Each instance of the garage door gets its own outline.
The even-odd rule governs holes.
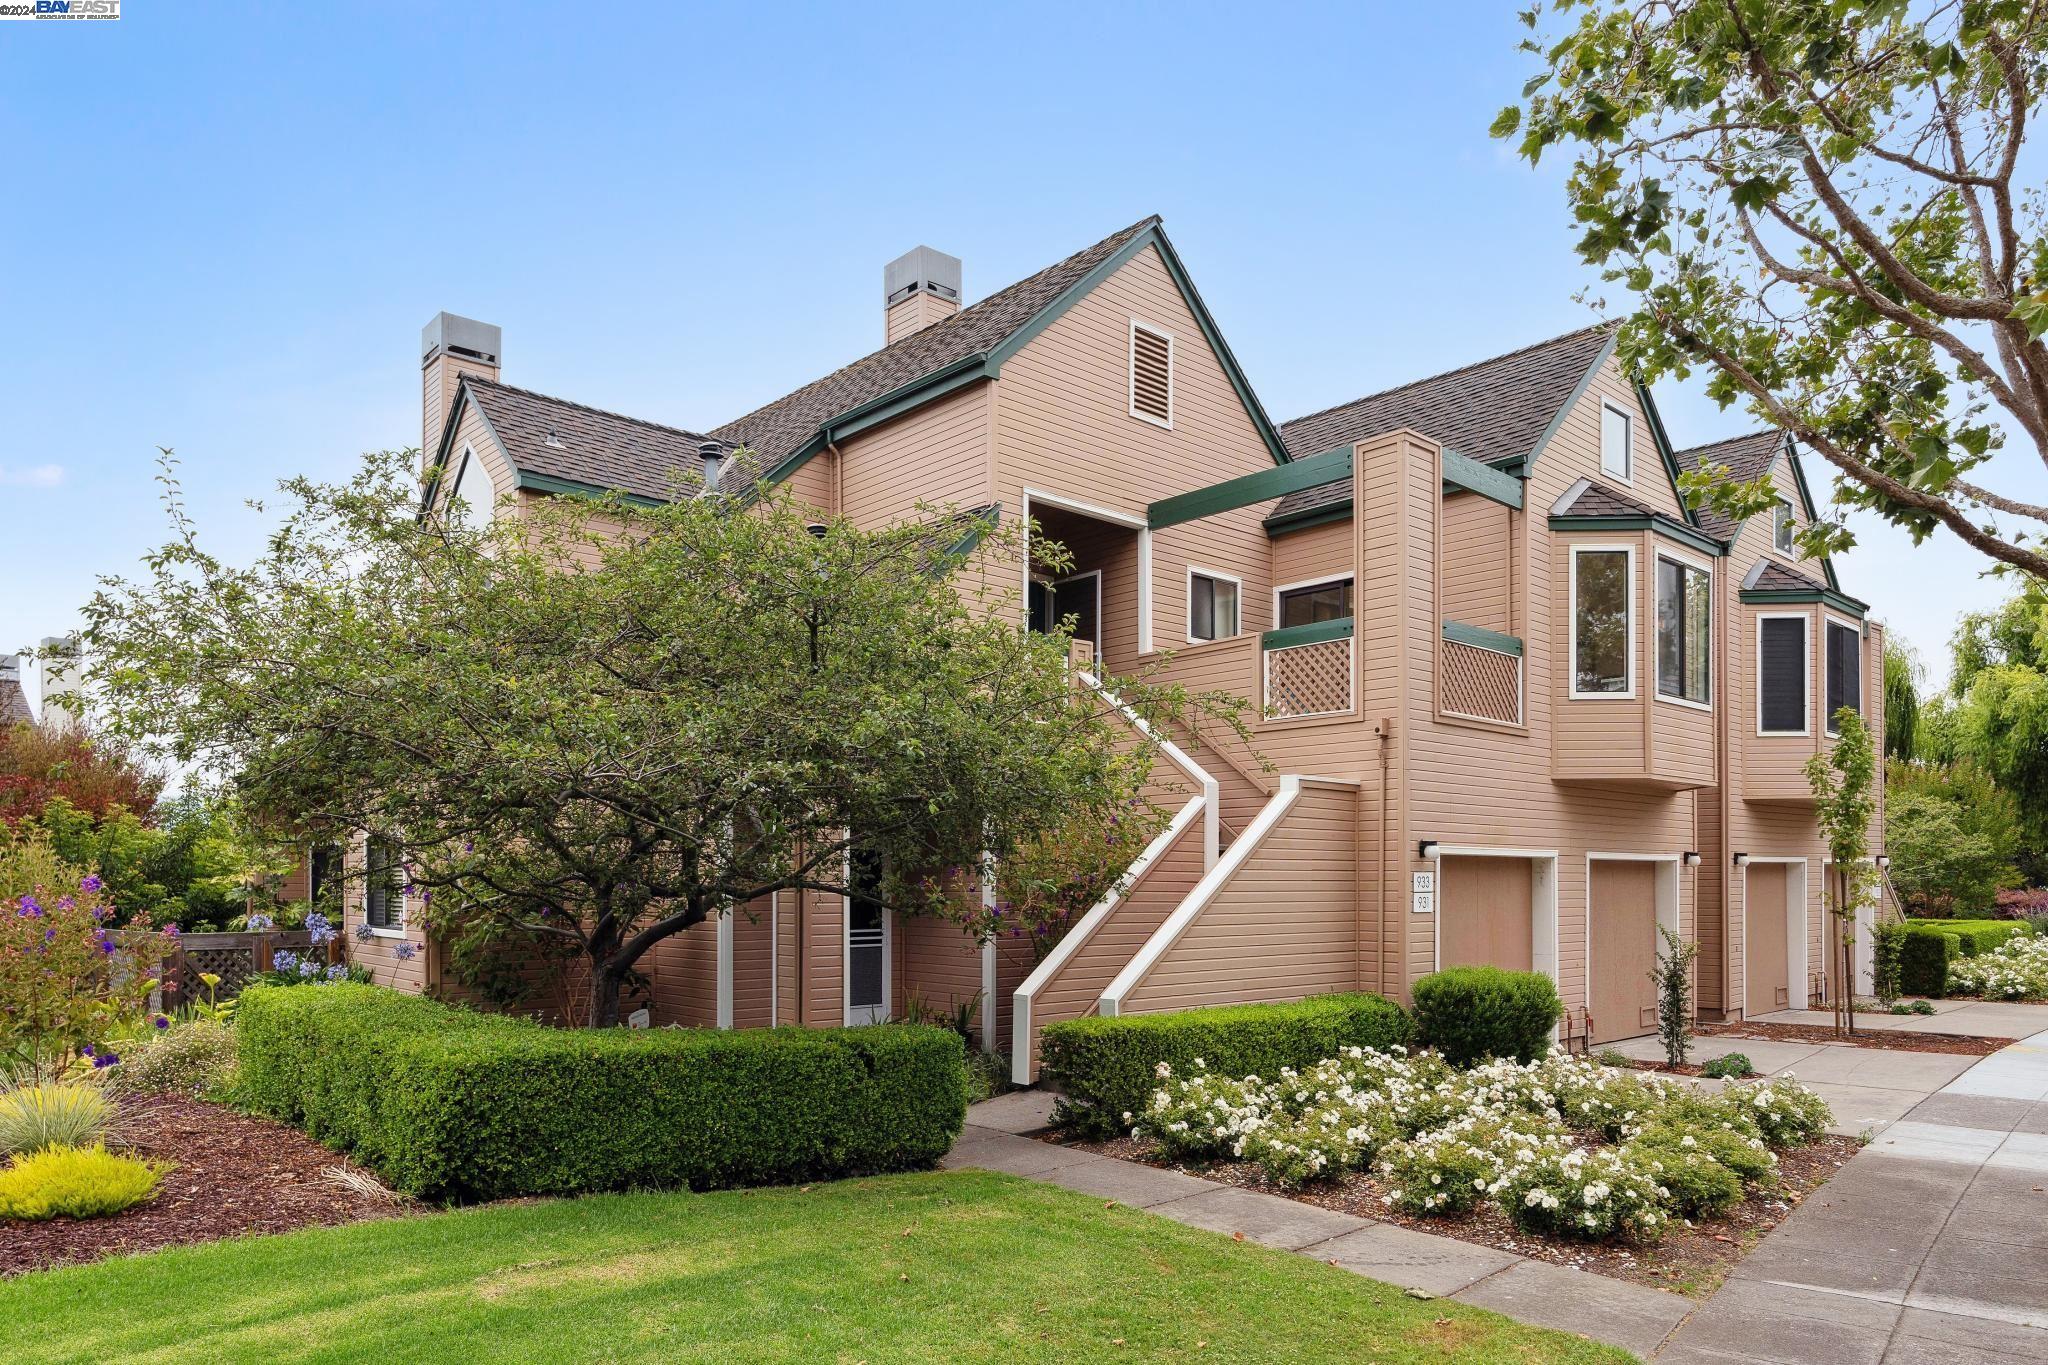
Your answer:
[[[1482,965],[1524,971],[1532,969],[1532,864],[1527,858],[1447,857],[1442,860],[1439,881],[1439,967]]]
[[[1752,863],[1747,866],[1744,923],[1745,1014],[1752,1017],[1790,1006],[1787,898],[1789,866],[1782,864]]]
[[[1591,866],[1589,966],[1592,973],[1589,1006],[1594,1043],[1638,1036],[1655,1031],[1655,990],[1650,978],[1656,959],[1656,863],[1596,860]]]

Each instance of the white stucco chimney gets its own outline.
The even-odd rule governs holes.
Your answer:
[[[43,637],[36,652],[39,675],[39,723],[45,727],[74,725],[80,719],[82,707],[79,691],[81,676],[78,639],[75,635]]]
[[[492,380],[499,378],[502,343],[502,328],[443,311],[437,314],[422,330],[423,410],[421,458],[422,470],[433,464],[460,378],[470,373]]]

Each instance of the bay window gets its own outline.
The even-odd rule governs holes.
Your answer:
[[[1708,571],[1692,563],[1660,554],[1657,560],[1657,692],[1662,697],[1703,705],[1710,702],[1712,614],[1711,578]]]
[[[1633,551],[1627,547],[1573,549],[1571,559],[1571,697],[1624,698],[1634,696],[1631,661],[1633,634],[1632,611]]]

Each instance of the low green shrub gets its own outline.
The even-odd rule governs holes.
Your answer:
[[[1551,1033],[1564,1011],[1552,979],[1542,973],[1509,971],[1491,967],[1455,967],[1419,978],[1413,988],[1416,1024],[1422,1039],[1458,1066],[1490,1058],[1510,1058],[1529,1063],[1548,1050]]]
[[[1900,953],[1900,986],[1903,993],[1918,996],[1941,997],[1946,995],[1950,964],[1962,954],[1958,935],[1927,925],[1914,923],[1903,941]]]
[[[1749,1058],[1740,1052],[1732,1052],[1709,1060],[1702,1065],[1701,1076],[1712,1079],[1743,1078],[1752,1074],[1754,1069]]]
[[[1051,1025],[1044,1029],[1041,1054],[1045,1081],[1063,1092],[1054,1120],[1098,1137],[1127,1128],[1145,1109],[1164,1063],[1172,1074],[1190,1075],[1203,1069],[1233,1077],[1276,1077],[1283,1067],[1305,1068],[1338,1055],[1345,1046],[1384,1050],[1412,1042],[1414,1023],[1397,1004],[1372,994],[1336,994],[1287,1003],[1214,1007],[1169,1013],[1110,1017],[1092,1016]]]
[[[51,1147],[85,1147],[103,1140],[117,1110],[97,1084],[84,1081],[19,1085],[0,1090],[0,1154],[30,1153]]]
[[[1665,1200],[1676,1214],[1687,1219],[1718,1216],[1734,1206],[1743,1196],[1743,1180],[1701,1146],[1695,1138],[1672,1138],[1668,1133],[1650,1132],[1630,1142],[1622,1149],[1633,1164],[1646,1169],[1656,1183],[1666,1191]]]
[[[244,993],[238,1015],[242,1065],[237,1093],[254,1108],[304,1125],[314,1137],[349,1152],[402,1192],[425,1197],[492,1198],[664,1186],[700,1189],[784,1183],[929,1166],[948,1150],[964,1121],[967,1085],[960,1040],[948,1030],[901,1024],[830,1030],[566,1030],[499,1016],[483,1016],[376,987],[340,984],[318,990],[259,988]]]
[[[53,1147],[15,1157],[9,1167],[0,1173],[0,1218],[40,1220],[58,1216],[85,1218],[112,1215],[152,1198],[168,1164],[111,1154],[97,1144],[85,1148]]]
[[[1872,930],[1873,992],[1881,1003],[1888,1005],[1902,995],[1901,961],[1905,940],[1910,931],[1906,925],[1896,920],[1886,920],[1875,925]]]
[[[1958,940],[1960,956],[1972,957],[1995,950],[2012,938],[2030,936],[2031,930],[2026,920],[1994,919],[1953,919],[1949,920],[1907,920],[1908,932],[1929,931],[1954,935]]]
[[[1788,1072],[1786,1077],[1730,1088],[1727,1095],[1743,1106],[1756,1124],[1762,1141],[1774,1150],[1810,1143],[1822,1135],[1831,1116],[1828,1105],[1813,1091],[1790,1081]]]
[[[197,1095],[224,1085],[234,1073],[237,1053],[234,1031],[228,1025],[211,1019],[198,1019],[168,1027],[157,1036],[123,1050],[120,1063],[106,1070],[103,1082],[112,1094],[128,1095],[174,1092]]]
[[[1938,1011],[1930,1001],[1922,999],[1909,1002],[1896,1002],[1891,1005],[1889,1012],[1894,1015],[1934,1016]]]

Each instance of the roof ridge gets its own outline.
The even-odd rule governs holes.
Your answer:
[[[1287,420],[1282,426],[1290,426],[1409,389],[1438,382],[1595,332],[1608,330],[1616,324],[1602,322],[1521,346],[1493,356],[1352,398]]]
[[[562,406],[642,426],[649,427],[701,441],[718,441],[715,436],[602,408],[500,381],[472,373],[464,373],[461,382],[465,384],[474,382]],[[730,442],[719,441],[730,446]]]
[[[830,372],[782,393],[747,412],[720,424],[715,429],[727,429],[740,425],[796,395],[828,382],[849,370],[866,363],[899,347],[904,347],[964,326],[962,320],[1037,280],[1100,248],[1107,242],[1132,235],[1163,223],[1161,215],[1153,214],[1110,234],[991,293],[939,321],[875,350],[856,357]]]

